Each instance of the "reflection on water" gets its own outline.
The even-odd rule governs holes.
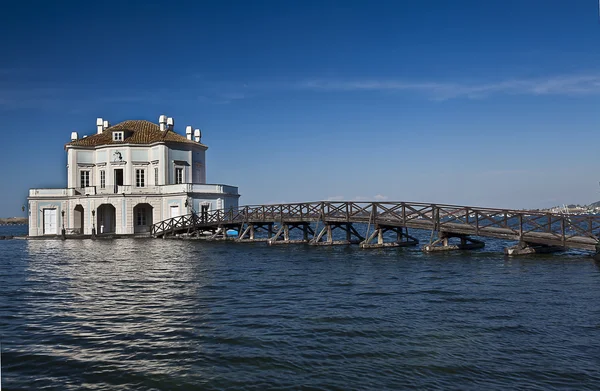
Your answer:
[[[262,244],[245,244],[125,239],[101,241],[6,241],[0,243],[0,326],[3,338],[3,386],[18,389],[150,389],[167,390],[202,389],[448,389],[600,389],[600,377],[597,370],[600,359],[600,271],[594,262],[575,253],[517,259],[504,258],[498,251],[503,243],[490,244],[487,250],[458,254],[423,255],[416,249],[359,250],[355,247],[268,246]]]

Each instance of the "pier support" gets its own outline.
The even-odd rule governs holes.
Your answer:
[[[221,224],[215,229],[214,227],[210,229],[212,231],[212,235],[207,240],[235,240],[236,238],[232,236],[227,235],[227,231],[231,229],[238,230],[238,237],[242,227],[241,228],[239,223],[238,223],[229,223],[225,224]]]
[[[351,223],[344,222],[344,223],[331,222],[325,224],[323,228],[316,237],[309,241],[309,245],[317,245],[321,246],[328,245],[338,245],[357,244],[362,242],[366,239],[357,232]],[[333,231],[336,229],[340,229],[346,232],[346,236],[345,240],[333,240]]]
[[[264,242],[269,240],[273,235],[273,227],[274,223],[269,222],[265,223],[247,223],[246,228],[243,224],[239,230],[239,236],[234,240],[237,242]],[[257,237],[257,234],[263,231],[267,233],[267,237]]]
[[[531,243],[520,241],[517,245],[510,247],[505,248],[504,251],[505,255],[511,256],[515,256],[533,254],[545,254],[559,252],[566,250],[563,247]]]
[[[310,222],[289,222],[291,223],[282,222],[280,228],[274,236],[267,240],[267,244],[271,245],[282,244],[308,243],[309,239],[309,234],[314,236],[314,230],[310,226]],[[297,229],[302,230],[303,234],[303,239],[290,240],[290,233],[293,229]]]
[[[600,261],[600,241],[598,241],[595,246],[595,253],[594,257],[593,257],[595,261]]]
[[[227,240],[227,233],[226,233],[228,228],[223,226],[219,226],[209,238],[209,240]]]
[[[422,252],[454,251],[452,250],[469,250],[480,249],[484,247],[486,244],[482,241],[470,238],[468,235],[460,234],[455,234],[444,232],[438,232],[438,239],[428,245],[426,245],[422,248]],[[460,239],[460,243],[456,244],[450,244],[449,239],[456,238]]]
[[[414,246],[419,243],[418,239],[408,234],[408,228],[377,225],[375,230],[367,239],[360,243],[360,248],[367,249],[389,247],[399,247]],[[392,242],[385,242],[384,234],[390,231],[396,233],[396,241]],[[372,242],[377,239],[377,244]]]

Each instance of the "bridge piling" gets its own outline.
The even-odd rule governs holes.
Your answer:
[[[360,248],[367,249],[389,247],[401,247],[414,246],[419,243],[418,239],[408,234],[408,228],[387,226],[376,225],[375,230],[369,237],[360,243]],[[396,232],[396,241],[392,242],[385,242],[384,234],[389,231]],[[371,242],[377,238],[377,243],[373,243]]]
[[[314,237],[314,231],[310,226],[310,222],[282,222],[282,226],[275,235],[271,238],[267,240],[267,245],[291,244],[308,243],[309,241],[308,237],[310,232]],[[303,239],[290,239],[290,231],[295,229],[301,229],[303,233]]]
[[[595,245],[595,253],[593,257],[595,261],[600,261],[600,241],[598,241]]]
[[[269,240],[269,238],[257,238],[255,234],[261,230],[268,232],[270,227],[272,231],[272,223],[258,222],[248,222],[245,229],[243,229],[243,225],[240,229],[240,233],[235,240],[237,242],[265,242]]]
[[[458,250],[472,250],[484,248],[485,244],[483,241],[474,239],[464,234],[457,234],[445,232],[438,232],[438,239],[427,245],[422,248],[423,252],[453,251]],[[449,239],[456,238],[460,239],[460,244],[450,244]]]
[[[322,246],[329,245],[339,245],[358,244],[366,239],[358,233],[351,223],[346,222],[342,223],[338,222],[325,222],[324,227],[316,237],[309,241],[310,245]],[[340,229],[346,232],[346,236],[345,240],[334,240],[333,235],[333,231],[336,229]],[[323,236],[326,236],[326,240],[322,242]],[[357,239],[351,239],[354,235]]]
[[[227,240],[228,238],[227,233],[228,227],[227,227],[223,225],[219,225],[217,229],[209,239],[212,240]]]
[[[517,245],[510,247],[505,248],[504,251],[505,255],[510,256],[515,256],[533,254],[545,254],[559,252],[566,250],[564,247],[558,246],[540,244],[528,243],[521,240]]]

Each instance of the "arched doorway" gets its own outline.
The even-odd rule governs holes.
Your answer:
[[[84,232],[84,210],[83,206],[79,204],[75,206],[74,211],[74,218],[73,233],[76,234],[83,234]]]
[[[146,203],[137,204],[133,209],[134,233],[145,233],[150,232],[153,223],[152,219],[153,213],[153,208],[150,204]]]
[[[114,233],[116,229],[116,210],[114,206],[110,204],[101,204],[97,209],[97,225],[96,229],[98,234],[109,233]]]

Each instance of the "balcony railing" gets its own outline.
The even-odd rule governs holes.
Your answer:
[[[29,194],[30,197],[60,197],[84,195],[111,194],[166,194],[189,193],[220,194],[238,195],[238,188],[234,186],[223,185],[219,184],[173,184],[167,185],[138,187],[129,185],[108,185],[103,188],[98,186],[94,186],[79,188],[51,189],[30,189]]]
[[[32,197],[39,197],[60,196],[66,196],[71,195],[68,191],[73,189],[30,189],[29,192],[29,196]]]

